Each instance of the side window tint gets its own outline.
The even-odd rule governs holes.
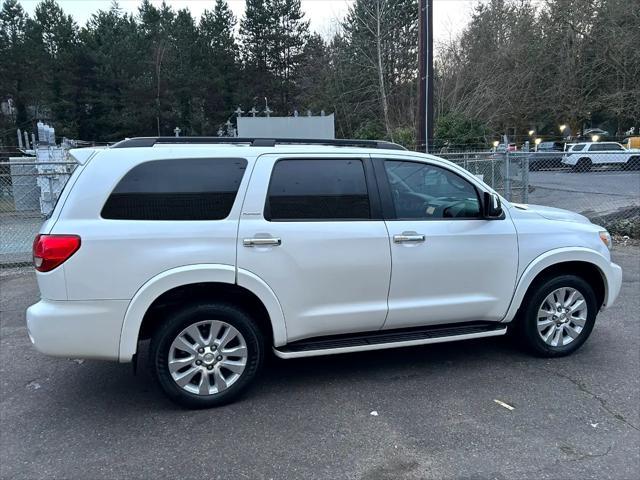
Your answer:
[[[402,219],[424,219],[481,218],[480,205],[477,192],[474,186],[462,177],[446,169],[429,164],[405,161],[385,161],[385,168],[390,185],[392,196],[397,218]]]
[[[585,145],[583,144],[573,145],[572,151],[582,151],[584,149]]]
[[[265,217],[269,220],[343,220],[347,219],[360,220],[370,218],[370,205],[362,160],[340,159],[292,159],[278,161],[273,168],[265,210]]]
[[[239,186],[247,166],[246,159],[228,158],[214,159],[178,159],[150,161],[138,165],[129,171],[119,182],[107,200],[102,210],[102,217],[108,219],[133,220],[221,220],[228,216],[234,203]]]

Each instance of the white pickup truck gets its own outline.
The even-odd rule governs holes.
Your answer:
[[[562,163],[572,167],[573,171],[580,172],[589,172],[594,165],[624,164],[627,169],[637,170],[640,169],[640,149],[625,149],[621,144],[614,142],[585,142],[572,145],[563,158]]]

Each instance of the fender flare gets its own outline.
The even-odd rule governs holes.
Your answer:
[[[137,350],[138,339],[141,325],[145,314],[153,302],[162,294],[174,288],[189,284],[210,282],[236,284],[252,292],[264,305],[270,317],[274,339],[274,346],[280,346],[286,344],[286,330],[284,316],[279,301],[269,286],[261,279],[253,273],[240,269],[236,270],[234,266],[221,264],[197,264],[174,268],[161,273],[147,281],[136,293],[127,307],[122,326],[119,345],[119,362],[130,362]]]
[[[612,303],[611,294],[612,290],[611,285],[611,265],[610,261],[597,251],[591,249],[579,247],[565,247],[548,251],[538,256],[529,263],[522,274],[519,279],[509,308],[502,322],[509,322],[513,320],[521,304],[528,289],[537,275],[547,268],[560,263],[578,261],[592,264],[598,268],[603,279],[605,290],[605,303]]]

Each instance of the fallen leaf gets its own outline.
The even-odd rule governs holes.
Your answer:
[[[501,406],[511,411],[515,410],[514,409],[514,407],[500,400],[496,399],[494,399],[494,403],[495,402]]]

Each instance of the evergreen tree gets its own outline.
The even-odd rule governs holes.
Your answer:
[[[270,67],[275,80],[275,89],[278,94],[279,108],[282,114],[290,113],[292,108],[291,103],[297,92],[296,78],[301,64],[303,60],[304,50],[309,37],[309,22],[304,20],[304,13],[302,12],[300,0],[273,0],[268,6],[269,16],[273,24],[269,37],[267,56]]]
[[[29,79],[26,74],[25,63],[25,56],[28,52],[24,49],[26,25],[28,18],[21,5],[15,0],[5,0],[0,13],[0,56],[2,63],[0,70],[0,100],[10,100],[15,110],[15,123],[17,127],[22,128],[28,126],[29,120],[27,113],[27,106],[29,101],[26,90]],[[2,127],[4,132],[7,128],[6,122]],[[14,136],[12,131],[8,137]],[[3,124],[5,119],[3,115]]]
[[[172,113],[166,98],[167,74],[170,70],[168,66],[172,63],[172,58],[176,53],[173,49],[173,45],[171,41],[171,32],[175,14],[172,8],[163,1],[159,9],[154,7],[149,0],[143,0],[139,9],[139,26],[144,43],[143,60],[147,69],[154,81],[153,87],[155,108],[155,128],[157,135],[169,134],[174,127],[171,117]]]
[[[236,106],[241,100],[241,78],[239,58],[239,49],[234,36],[236,19],[225,0],[217,0],[213,11],[204,11],[200,21],[199,28],[204,67],[205,90],[204,95],[204,111],[205,123],[202,129],[210,134],[215,135],[218,129],[232,113]]]
[[[166,103],[168,108],[165,112],[165,122],[170,130],[179,126],[185,135],[196,135],[201,134],[204,121],[202,108],[205,88],[203,80],[205,68],[205,60],[199,47],[199,33],[194,19],[188,10],[184,9],[178,11],[172,23],[171,30],[171,53],[168,57],[165,71],[167,80]]]
[[[33,97],[38,99],[36,104],[46,106],[48,115],[37,115],[46,121],[55,119],[58,127],[57,131],[60,135],[72,138],[78,135],[77,113],[76,108],[78,104],[78,79],[77,42],[78,28],[70,15],[66,15],[55,0],[44,0],[36,6],[34,18],[28,22],[28,33],[31,49],[30,61],[35,69],[48,72],[37,84],[40,88]]]
[[[145,65],[141,58],[142,44],[137,25],[133,17],[124,14],[115,2],[109,11],[100,11],[94,14],[80,33],[81,47],[79,55],[79,64],[83,67],[80,87],[79,134],[82,139],[105,141],[116,141],[128,136],[153,133],[153,125],[148,118],[154,113],[145,93],[152,84],[150,76],[144,72]]]
[[[244,104],[261,102],[263,97],[272,97],[274,82],[270,60],[271,38],[270,32],[274,30],[275,21],[270,12],[269,3],[273,0],[246,0],[245,14],[240,23],[240,35],[242,42],[242,58],[244,65],[244,76],[247,80]]]

